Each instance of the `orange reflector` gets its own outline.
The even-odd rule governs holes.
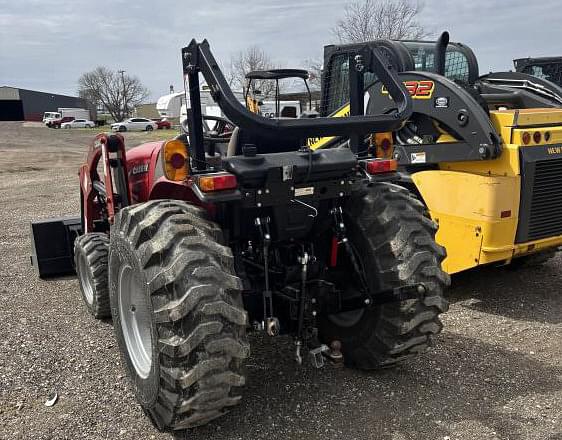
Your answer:
[[[187,179],[189,169],[187,149],[184,143],[180,140],[171,140],[166,142],[162,148],[162,159],[164,175],[165,175],[167,179],[175,181],[182,181]]]
[[[397,167],[397,161],[393,159],[377,159],[373,160],[370,160],[366,162],[365,168],[368,174],[376,174],[385,173],[389,172],[396,171]]]
[[[392,158],[393,152],[393,138],[391,132],[384,132],[380,133],[375,133],[374,138],[374,142],[376,149],[375,157],[388,159]]]
[[[217,174],[202,175],[198,177],[198,187],[204,192],[211,192],[224,190],[228,190],[237,188],[237,181],[236,176],[228,173],[215,173]]]
[[[531,140],[531,136],[530,133],[526,132],[525,131],[522,135],[522,141],[524,145],[528,145],[529,144]]]
[[[500,217],[503,218],[507,218],[511,217],[511,210],[504,210],[506,211],[501,211],[501,213]]]

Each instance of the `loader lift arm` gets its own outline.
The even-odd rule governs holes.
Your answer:
[[[449,35],[445,31],[436,42],[398,41],[380,40],[349,45],[326,47],[324,64],[330,69],[323,76],[323,110],[327,109],[326,101],[331,98],[330,83],[331,71],[340,68],[334,61],[347,51],[378,50],[383,52],[389,64],[394,65],[401,80],[407,87],[412,97],[412,116],[405,126],[396,131],[408,131],[408,125],[419,127],[423,125],[425,131],[430,132],[433,136],[413,136],[401,145],[396,145],[396,157],[401,165],[424,165],[442,162],[451,162],[493,159],[501,155],[501,143],[499,137],[491,123],[484,104],[476,99],[476,94],[469,83],[477,79],[477,63],[470,49],[457,43],[452,43],[449,49]],[[376,111],[391,112],[396,105],[377,76],[364,89],[368,98],[367,114]],[[451,58],[455,58],[458,66],[466,65],[466,71],[455,73],[455,81],[444,76],[451,64]],[[452,135],[455,140],[439,141],[439,132],[446,132]],[[338,115],[345,114],[344,108],[348,103],[333,113]],[[415,70],[424,66],[429,70],[421,72]],[[318,142],[318,148],[323,147],[322,142]]]

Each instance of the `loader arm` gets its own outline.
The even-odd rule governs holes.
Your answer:
[[[413,99],[413,110],[411,120],[419,125],[422,119],[430,122],[453,137],[454,141],[438,142],[438,134],[428,140],[419,138],[418,143],[408,142],[395,145],[395,153],[400,164],[405,165],[494,159],[500,155],[502,150],[500,139],[485,110],[465,88],[440,75],[427,72],[403,72],[398,75],[408,87]],[[367,113],[382,108],[391,108],[395,105],[382,85],[377,81],[369,90],[370,97]]]

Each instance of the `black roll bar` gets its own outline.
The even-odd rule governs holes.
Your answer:
[[[350,80],[351,115],[345,118],[268,119],[249,111],[236,98],[223,75],[218,64],[211,51],[207,39],[199,43],[193,39],[188,46],[182,49],[183,74],[187,79],[190,101],[192,110],[189,114],[190,144],[191,154],[194,158],[196,171],[206,169],[202,126],[199,76],[200,72],[206,81],[214,100],[228,119],[238,126],[264,138],[276,138],[299,139],[320,136],[344,136],[353,138],[361,134],[395,130],[401,127],[412,113],[412,103],[410,95],[395,73],[389,62],[382,57],[377,50],[365,47],[350,55]],[[377,75],[396,104],[396,110],[389,114],[365,115],[363,100],[363,75],[367,71]]]

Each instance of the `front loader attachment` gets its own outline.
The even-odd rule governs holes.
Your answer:
[[[82,232],[81,220],[80,217],[65,217],[61,218],[48,219],[31,222],[31,239],[32,249],[31,262],[38,274],[42,278],[46,278],[54,276],[68,275],[74,273],[73,251],[74,241]]]

